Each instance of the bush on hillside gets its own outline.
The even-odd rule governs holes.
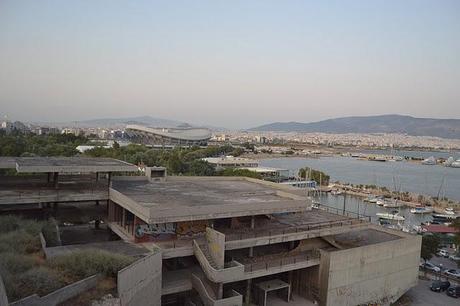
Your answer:
[[[24,254],[36,252],[41,249],[40,239],[39,241],[38,235],[33,235],[24,229],[20,230],[12,231],[2,235],[0,235],[0,253],[11,252],[19,254]]]
[[[65,255],[60,256],[50,259],[48,264],[50,267],[62,272],[68,277],[81,279],[96,274],[103,274],[107,276],[116,276],[118,271],[134,262],[134,258],[131,257],[99,250],[84,250]]]
[[[14,253],[0,253],[0,274],[4,273],[8,273],[12,275],[16,275],[24,272],[32,268],[37,265],[37,260],[30,256]]]
[[[17,281],[16,281],[14,285],[19,291],[22,296],[28,296],[35,293],[39,295],[39,296],[43,296],[60,288],[66,285],[56,272],[49,269],[45,267],[36,267],[25,272],[15,277]]]

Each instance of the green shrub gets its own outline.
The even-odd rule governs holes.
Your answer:
[[[66,285],[56,272],[49,269],[45,267],[37,267],[20,274],[16,278],[16,285],[20,290],[21,296],[27,296],[35,293],[41,296],[45,295],[58,289]]]
[[[23,255],[14,253],[0,253],[0,273],[5,272],[14,275],[24,272],[32,268],[37,265],[37,260],[30,256]]]
[[[38,235],[41,230],[43,226],[43,222],[32,220],[24,219],[20,217],[9,215],[4,216],[0,216],[0,234],[8,233],[14,231],[22,230],[30,234],[34,235]]]
[[[103,274],[107,276],[116,276],[118,271],[130,264],[135,260],[131,257],[99,250],[85,250],[76,252],[66,255],[58,256],[49,260],[49,266],[64,273],[67,277],[81,279],[96,274]]]
[[[38,235],[33,235],[23,229],[20,230],[12,231],[2,235],[0,235],[0,253],[10,252],[22,254],[31,253],[39,251],[41,247],[40,241]]]

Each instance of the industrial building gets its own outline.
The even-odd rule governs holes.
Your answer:
[[[152,289],[139,285],[136,291],[136,302],[145,305],[266,305],[276,304],[281,298],[287,302],[295,300],[304,304],[335,305],[388,304],[395,301],[417,282],[420,256],[421,237],[387,229],[370,224],[367,218],[349,213],[312,208],[312,204],[303,191],[289,186],[254,179],[238,177],[167,177],[164,167],[145,168],[145,175],[137,173],[137,167],[123,162],[110,159],[80,159],[2,158],[0,168],[16,169],[19,173],[37,173],[26,177],[5,177],[0,180],[0,206],[13,210],[24,205],[31,205],[38,209],[47,209],[49,202],[60,207],[72,202],[81,203],[91,201],[103,208],[103,214],[98,215],[111,231],[121,238],[125,244],[161,255],[149,269],[156,271],[154,282],[162,284]]]
[[[138,125],[127,125],[125,131],[126,135],[131,141],[155,147],[172,147],[179,146],[183,147],[198,146],[207,146],[208,142],[211,137],[211,131],[206,128],[194,128],[190,127],[182,128],[154,128]]]

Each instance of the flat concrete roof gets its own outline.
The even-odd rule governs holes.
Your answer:
[[[75,173],[79,172],[83,173],[106,172],[132,172],[139,171],[135,165],[122,161],[110,158],[73,157],[0,157],[0,167],[5,168],[16,168],[17,173],[39,173],[48,172],[71,173]]]
[[[390,232],[383,229],[377,229],[369,228],[367,229],[362,229],[336,235],[331,236],[336,243],[343,249],[347,249],[351,248],[360,247],[373,244],[385,242],[395,240],[403,238],[395,234],[391,234]]]
[[[290,188],[283,186],[276,188],[262,181],[237,177],[168,177],[165,182],[132,181],[117,180],[113,182],[109,199],[129,210],[148,223],[162,223],[184,221],[201,220],[230,217],[304,211],[310,209],[311,205],[310,201],[289,192]]]

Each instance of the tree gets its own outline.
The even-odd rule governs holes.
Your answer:
[[[318,170],[306,168],[300,168],[298,174],[299,177],[307,179],[308,174],[309,175],[311,180],[316,181],[317,184],[325,185],[329,185],[330,176],[323,172]]]
[[[437,251],[440,244],[440,240],[437,236],[430,234],[426,234],[422,236],[421,256],[425,262],[433,257],[433,256]]]
[[[450,226],[456,229],[455,239],[455,243],[457,246],[460,245],[460,218],[456,218],[451,224]],[[457,263],[460,265],[460,262]]]
[[[215,173],[214,167],[212,165],[205,161],[201,160],[195,160],[190,163],[189,172],[190,175],[199,176],[213,176]]]

